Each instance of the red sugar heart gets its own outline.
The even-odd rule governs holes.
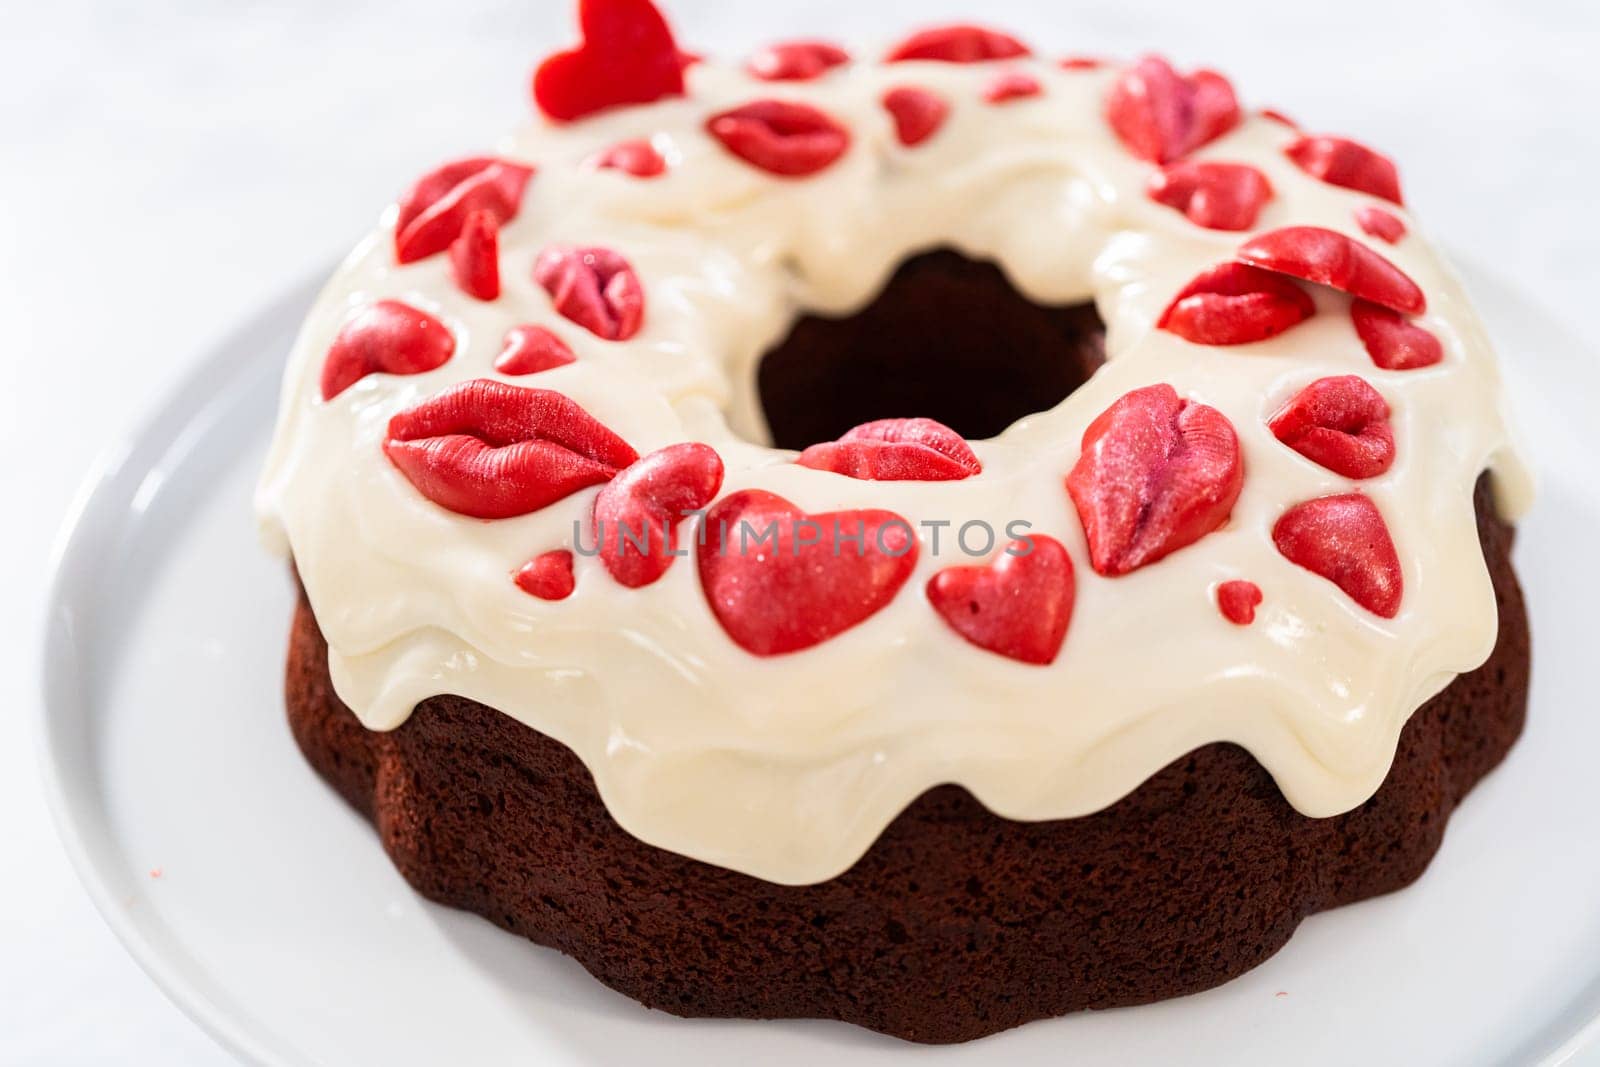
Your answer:
[[[602,169],[620,170],[634,177],[647,179],[657,177],[665,173],[668,168],[667,162],[658,150],[647,140],[631,140],[614,145],[591,158],[589,165]]]
[[[1386,524],[1373,502],[1362,494],[1346,494],[1310,500],[1290,508],[1273,527],[1273,540],[1280,553],[1290,561],[1334,583],[1359,604],[1380,617],[1393,618],[1398,614],[1403,595],[1403,578],[1400,564]]]
[[[1181,398],[1169,384],[1158,384],[1128,392],[1091,423],[1084,433],[1081,457],[1065,481],[1085,531],[1095,571],[1108,576],[1124,575],[1197,541],[1226,522],[1243,486],[1243,464],[1236,433],[1227,418],[1214,408]]]
[[[1157,326],[1196,344],[1223,346],[1253,343],[1282,333],[1315,314],[1314,301],[1299,286],[1278,274],[1230,261],[1208,269],[1182,288],[1158,320]]]
[[[661,579],[676,557],[676,526],[689,513],[702,510],[713,500],[722,485],[724,466],[717,452],[705,444],[685,443],[666,447],[639,460],[604,486],[596,498],[593,515],[600,558],[615,580],[627,588],[641,588]]]
[[[644,291],[636,273],[626,259],[610,249],[593,247],[554,246],[541,253],[534,265],[534,279],[550,294],[557,312],[605,340],[624,341],[635,335],[642,326],[645,308]]]
[[[513,580],[518,587],[528,594],[547,601],[560,601],[570,596],[575,588],[573,569],[574,557],[571,551],[557,550],[535,557],[513,573]]]
[[[576,357],[569,346],[550,330],[539,325],[521,325],[513,328],[507,332],[501,352],[495,361],[495,371],[510,376],[521,376],[553,369],[576,362]]]
[[[803,40],[780,43],[770,46],[755,54],[746,65],[751,76],[768,81],[807,81],[816,79],[832,69],[848,63],[851,57],[847,51],[829,42],[814,40]]]
[[[959,480],[981,473],[983,467],[964,439],[952,429],[930,418],[880,420],[857,426],[833,442],[809,446],[796,461],[799,465],[863,480],[892,481],[936,481]]]
[[[1366,234],[1380,238],[1390,244],[1396,243],[1406,235],[1407,227],[1399,217],[1384,209],[1369,205],[1356,209],[1355,217],[1358,224]]]
[[[1169,165],[1153,175],[1147,188],[1148,194],[1155,201],[1180,210],[1192,221],[1205,228],[1228,231],[1248,230],[1254,226],[1261,207],[1273,197],[1273,191],[1265,175],[1256,168],[1245,164],[1204,161],[1181,161]]]
[[[1031,75],[1017,71],[1007,71],[998,75],[985,86],[981,94],[984,101],[992,105],[996,105],[1039,96],[1043,93],[1043,87],[1039,80]]]
[[[550,57],[540,65],[533,79],[533,95],[539,109],[552,120],[565,123],[614,106],[645,104],[667,97],[684,96],[683,69],[687,65],[663,16],[649,0],[579,0],[579,21],[584,41],[576,48]]]
[[[441,366],[452,357],[455,346],[454,334],[437,318],[400,301],[382,300],[363,308],[347,321],[336,336],[326,356],[320,382],[322,399],[331,400],[369,374],[379,373],[405,375],[425,373]]]
[[[1216,593],[1219,611],[1229,621],[1240,626],[1250,625],[1254,621],[1256,609],[1264,599],[1260,589],[1255,583],[1244,580],[1233,580],[1219,584]]]
[[[913,147],[925,142],[940,130],[950,115],[950,105],[944,98],[929,90],[915,87],[898,87],[888,91],[882,99],[883,106],[890,114],[895,126],[897,138],[902,145]]]
[[[1075,586],[1073,565],[1065,548],[1053,538],[1039,535],[1010,543],[997,561],[987,566],[957,566],[940,571],[928,582],[926,594],[931,604],[951,628],[975,646],[1024,663],[1046,665],[1054,661],[1065,639],[1074,604]]]
[[[1239,249],[1238,258],[1245,263],[1331,287],[1404,313],[1419,314],[1426,310],[1426,297],[1413,280],[1387,259],[1358,241],[1335,231],[1313,226],[1294,226],[1274,230],[1254,238]]]
[[[1106,118],[1123,144],[1137,157],[1159,164],[1170,163],[1229,131],[1240,122],[1240,111],[1232,86],[1226,78],[1213,71],[1199,70],[1188,76],[1181,75],[1162,57],[1148,55],[1120,75],[1106,100]]]
[[[498,224],[493,214],[485,211],[477,211],[468,216],[460,235],[449,247],[449,256],[453,279],[459,288],[468,295],[483,301],[492,301],[498,298],[501,289],[498,258]]]
[[[1354,141],[1343,138],[1326,136],[1304,136],[1285,149],[1286,155],[1302,170],[1326,183],[1367,193],[1399,204],[1403,203],[1398,172],[1393,162],[1385,156]]]
[[[1370,384],[1355,375],[1321,378],[1303,389],[1269,420],[1268,427],[1280,441],[1303,456],[1336,473],[1355,480],[1375,477],[1389,470],[1395,458],[1395,443],[1388,402]]]
[[[856,626],[887,606],[912,574],[917,561],[917,542],[908,522],[890,511],[863,510],[807,515],[789,501],[763,490],[745,490],[724,498],[711,509],[706,520],[707,536],[698,547],[698,568],[705,596],[713,613],[734,643],[757,656],[774,656],[813,647]]]
[[[890,63],[917,60],[969,64],[1031,56],[1031,50],[1016,37],[969,23],[936,27],[917,32],[900,43],[885,58]]]
[[[1396,371],[1419,369],[1437,364],[1444,359],[1443,345],[1434,334],[1390,309],[1362,300],[1352,303],[1351,311],[1354,327],[1375,365],[1382,369]]]
[[[420,179],[399,203],[395,229],[395,251],[398,264],[408,264],[444,251],[459,238],[469,216],[485,211],[501,226],[517,216],[526,185],[534,173],[533,168],[492,158],[478,157],[446,164]]]
[[[714,115],[706,123],[706,130],[735,156],[760,169],[779,176],[797,178],[813,175],[829,167],[845,154],[851,143],[850,132],[835,119],[818,109],[792,101],[761,100]]]

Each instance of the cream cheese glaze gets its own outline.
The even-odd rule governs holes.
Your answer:
[[[338,271],[311,311],[289,362],[277,431],[257,498],[264,531],[294,560],[328,644],[335,689],[370,729],[394,729],[426,697],[455,693],[495,707],[574,749],[621,826],[650,844],[778,883],[809,884],[845,871],[907,803],[934,784],[961,783],[997,814],[1026,821],[1079,816],[1111,804],[1168,762],[1209,741],[1235,741],[1256,755],[1300,812],[1325,817],[1359,806],[1387,775],[1402,725],[1421,703],[1486,658],[1496,635],[1495,602],[1476,536],[1471,488],[1491,468],[1502,512],[1515,518],[1530,500],[1529,479],[1512,446],[1493,353],[1459,283],[1400,208],[1411,235],[1383,252],[1423,287],[1446,360],[1426,370],[1377,370],[1350,326],[1347,295],[1317,288],[1318,315],[1265,343],[1203,347],[1153,327],[1175,292],[1250,236],[1203,229],[1144,195],[1151,168],[1118,143],[1102,116],[1112,71],[1062,70],[1042,60],[1017,60],[1044,85],[1043,95],[992,106],[981,95],[1002,64],[855,64],[810,83],[757,82],[740,69],[701,63],[690,69],[688,96],[517,133],[498,151],[538,167],[518,216],[501,230],[502,296],[483,304],[455,287],[444,255],[397,267],[392,254],[394,210]],[[383,455],[387,420],[453,382],[488,376],[509,327],[546,324],[574,346],[577,362],[516,382],[566,393],[643,453],[683,440],[715,446],[728,468],[723,492],[765,488],[813,512],[864,507],[893,509],[921,530],[918,570],[889,607],[839,637],[804,652],[759,659],[731,642],[708,608],[692,558],[676,562],[659,583],[634,591],[611,581],[599,559],[578,555],[575,594],[554,604],[525,595],[508,577],[520,564],[585,532],[596,489],[520,518],[486,522],[452,514],[425,499]],[[871,482],[804,468],[768,446],[754,383],[757,362],[803,311],[847,312],[868,302],[907,255],[947,245],[1000,263],[1021,292],[1047,304],[1093,300],[1107,325],[1108,365],[1065,401],[973,446],[984,473],[959,482]],[[1223,412],[1238,431],[1247,475],[1228,525],[1158,563],[1114,579],[1095,574],[1064,481],[1087,423],[1128,390],[1159,381]],[[1287,506],[1354,485],[1281,445],[1265,425],[1283,402],[1317,377],[1355,373],[1374,384],[1392,406],[1398,459],[1384,475],[1359,484],[1384,514],[1402,562],[1406,596],[1396,619],[1381,619],[1275,550],[1270,530]],[[976,518],[1000,530],[1017,518],[1064,542],[1078,567],[1077,605],[1061,656],[1048,668],[1019,663],[968,645],[930,609],[922,588],[937,569],[973,560],[952,549],[953,528]],[[371,375],[328,402],[318,392],[320,364],[340,326],[358,306],[390,296],[439,316],[458,337],[454,359],[416,376]],[[806,180],[777,179],[735,158],[703,131],[706,116],[754,99],[810,102],[849,126],[854,143],[838,164]],[[643,331],[625,343],[601,340],[561,318],[530,274],[534,257],[554,242],[612,247],[633,262],[648,295]],[[1373,198],[1311,178],[1282,155],[1295,131],[1269,118],[1251,117],[1192,157],[1252,163],[1274,186],[1257,226],[1318,225],[1365,240],[1352,214]],[[936,89],[954,105],[947,127],[919,148],[901,147],[879,98],[900,84]],[[653,181],[583,165],[599,149],[644,136],[672,163]],[[1214,588],[1242,577],[1265,591],[1254,626],[1233,627],[1217,613]],[[951,520],[935,553],[923,520]]]

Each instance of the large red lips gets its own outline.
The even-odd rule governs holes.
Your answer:
[[[488,379],[477,379],[456,385],[390,419],[384,453],[425,497],[450,511],[481,519],[509,518],[534,512],[589,486],[606,482],[638,459],[635,450],[567,396],[550,390],[523,388]]]

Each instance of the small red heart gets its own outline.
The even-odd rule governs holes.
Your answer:
[[[706,123],[706,131],[735,156],[755,167],[781,177],[796,178],[811,176],[831,166],[847,152],[851,143],[850,131],[831,116],[811,106],[792,101],[760,100],[714,115]]]
[[[1273,190],[1265,175],[1255,167],[1246,164],[1206,161],[1181,161],[1169,165],[1153,175],[1147,189],[1149,195],[1153,200],[1181,211],[1195,224],[1211,229],[1230,231],[1253,229],[1261,207],[1273,197]]]
[[[1119,76],[1106,101],[1106,118],[1123,144],[1137,157],[1159,164],[1170,163],[1231,130],[1240,120],[1240,110],[1230,82],[1216,71],[1200,70],[1186,76],[1180,74],[1161,56],[1147,56]]]
[[[931,418],[879,420],[854,427],[836,441],[807,447],[796,461],[799,465],[863,480],[892,481],[940,481],[959,480],[981,473],[983,467],[963,437],[953,430]]]
[[[588,164],[599,169],[618,170],[637,178],[645,179],[659,177],[667,171],[669,165],[661,153],[647,140],[632,140],[616,144],[592,157]]]
[[[1403,203],[1399,175],[1394,163],[1386,156],[1349,139],[1327,136],[1304,136],[1287,147],[1284,152],[1302,170],[1326,183],[1367,193],[1399,204]]]
[[[987,104],[997,105],[1040,96],[1043,92],[1043,85],[1038,79],[1027,73],[1018,71],[1006,71],[998,75],[983,88],[981,96]]]
[[[1290,561],[1334,583],[1359,604],[1381,617],[1394,618],[1398,613],[1403,597],[1402,569],[1386,523],[1372,501],[1364,495],[1352,493],[1315,499],[1291,507],[1275,524],[1272,536],[1277,549]]]
[[[1393,263],[1357,240],[1335,231],[1313,226],[1294,226],[1274,230],[1255,237],[1239,249],[1238,258],[1248,264],[1340,290],[1403,313],[1420,314],[1426,310],[1426,299],[1420,287]]]
[[[1435,335],[1391,309],[1360,299],[1352,302],[1351,315],[1356,331],[1374,364],[1384,370],[1401,371],[1419,369],[1437,364],[1444,359],[1443,346]]]
[[[453,279],[463,292],[481,301],[492,301],[498,298],[501,288],[498,258],[498,223],[492,212],[478,211],[468,216],[459,235],[448,250]]]
[[[340,329],[326,356],[320,383],[323,400],[331,400],[366,376],[376,373],[411,375],[428,372],[441,366],[452,357],[455,346],[455,337],[440,320],[407,304],[393,300],[381,300],[362,309]]]
[[[565,600],[576,589],[573,568],[574,559],[572,551],[558,550],[538,555],[513,573],[513,580],[518,587],[528,594],[547,601]]]
[[[1390,468],[1396,455],[1388,402],[1370,384],[1355,375],[1321,378],[1303,389],[1269,420],[1268,427],[1279,440],[1306,458],[1334,472],[1357,480],[1379,476]]]
[[[596,499],[593,512],[599,555],[616,582],[628,588],[646,587],[664,575],[676,557],[676,527],[688,514],[705,509],[721,487],[725,468],[717,452],[705,444],[687,443],[666,447],[639,460],[603,487]]]
[[[1293,282],[1275,273],[1230,261],[1210,268],[1197,276],[1177,294],[1158,320],[1157,326],[1196,344],[1224,346],[1254,343],[1280,334],[1315,314],[1315,304],[1309,295]]]
[[[1256,609],[1263,601],[1262,591],[1255,583],[1245,580],[1232,580],[1219,584],[1216,593],[1219,611],[1228,621],[1240,626],[1250,625],[1254,621]]]
[[[1054,661],[1065,639],[1074,604],[1075,584],[1073,565],[1065,548],[1055,539],[1040,535],[1012,542],[996,562],[986,566],[962,566],[945,569],[930,579],[926,592],[931,605],[958,634],[977,647],[1026,663],[1044,665]]]
[[[895,125],[897,140],[906,147],[914,147],[926,141],[939,131],[947,120],[951,109],[949,104],[944,98],[929,90],[916,87],[898,87],[887,92],[882,99],[883,106],[889,113]]]
[[[1025,44],[1009,34],[970,24],[956,24],[936,27],[917,32],[897,45],[885,59],[890,63],[916,60],[966,64],[987,62],[1028,56],[1032,53]]]
[[[769,81],[807,81],[816,79],[834,68],[848,63],[851,57],[847,51],[829,42],[813,40],[785,42],[767,47],[754,55],[747,64],[747,69],[754,78]]]
[[[1356,210],[1355,217],[1358,224],[1366,234],[1377,237],[1392,245],[1403,239],[1407,232],[1407,226],[1398,216],[1384,209],[1369,205]]]
[[[722,499],[706,516],[707,535],[698,547],[698,567],[704,593],[713,613],[734,643],[757,656],[775,656],[813,647],[861,623],[888,605],[911,575],[917,562],[917,542],[908,521],[889,511],[863,510],[808,515],[786,499],[761,490],[744,490]]]
[[[579,20],[584,40],[577,48],[551,56],[540,65],[533,79],[533,96],[541,112],[557,122],[567,122],[615,106],[645,104],[667,97],[685,95],[683,72],[686,63],[663,16],[649,0],[579,0]]]
[[[576,357],[569,346],[550,330],[539,325],[521,325],[513,328],[507,332],[501,352],[494,365],[497,372],[509,376],[521,376],[550,370],[576,362]]]

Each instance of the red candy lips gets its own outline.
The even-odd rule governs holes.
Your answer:
[[[772,81],[809,81],[819,77],[836,67],[849,63],[851,57],[847,51],[829,42],[813,40],[785,42],[767,47],[753,56],[747,65],[748,72],[758,79]]]
[[[331,400],[368,375],[376,373],[410,375],[428,372],[442,366],[454,354],[455,338],[448,328],[436,318],[400,301],[381,300],[362,309],[343,326],[335,338],[325,359],[320,384],[322,399]]]
[[[1384,520],[1371,500],[1360,494],[1347,494],[1314,499],[1290,508],[1275,524],[1272,537],[1280,553],[1292,562],[1334,583],[1360,605],[1382,618],[1393,618],[1398,614],[1403,595],[1403,576],[1396,551]]]
[[[906,147],[914,147],[928,140],[942,128],[950,113],[950,105],[944,98],[929,90],[915,87],[900,87],[888,90],[881,102],[893,120],[898,141]]]
[[[1440,363],[1444,357],[1443,346],[1436,336],[1422,327],[1391,310],[1363,300],[1355,300],[1351,309],[1353,325],[1374,364],[1384,370],[1401,371],[1419,369]]]
[[[852,140],[849,131],[829,115],[808,105],[783,100],[761,100],[714,115],[705,123],[708,133],[734,155],[757,168],[782,177],[797,178],[813,175],[832,165],[848,151]]]
[[[1081,457],[1065,481],[1088,540],[1093,568],[1104,576],[1122,575],[1156,561],[1214,531],[1227,521],[1243,486],[1243,464],[1236,433],[1227,418],[1214,408],[1181,398],[1170,385],[1158,384],[1129,392],[1098,417],[1084,432]]]
[[[536,104],[547,117],[565,123],[614,106],[643,104],[684,93],[684,59],[664,18],[649,0],[579,0],[579,20],[584,40],[578,48],[548,57],[535,72],[532,89]]]
[[[1386,473],[1395,459],[1395,445],[1389,405],[1372,386],[1356,375],[1322,378],[1308,385],[1271,418],[1268,425],[1278,440],[1305,457],[1334,472],[1353,479],[1366,479]]]
[[[855,427],[835,442],[814,445],[804,450],[796,461],[799,465],[864,480],[891,481],[938,481],[959,480],[981,473],[983,467],[964,439],[952,429],[930,418],[878,420]]]
[[[1209,268],[1181,290],[1157,322],[1158,327],[1196,344],[1224,346],[1254,343],[1280,334],[1315,314],[1315,304],[1305,291],[1288,279],[1267,270],[1231,262]]]
[[[1327,136],[1307,136],[1299,139],[1285,149],[1285,154],[1305,172],[1329,184],[1364,192],[1398,204],[1403,203],[1398,172],[1393,162],[1385,156],[1351,140]]]
[[[534,172],[531,167],[482,156],[447,164],[420,179],[400,202],[395,230],[395,251],[398,264],[408,264],[447,250],[461,235],[469,217],[481,212],[491,217],[498,228],[517,216],[525,188]]]
[[[1244,164],[1203,161],[1182,161],[1167,166],[1152,176],[1147,192],[1153,200],[1181,211],[1195,224],[1211,229],[1230,231],[1248,230],[1254,226],[1261,207],[1272,198],[1273,192],[1268,180],[1257,168]]]
[[[639,460],[607,484],[595,499],[594,516],[599,556],[615,580],[628,589],[650,585],[664,575],[676,556],[676,526],[688,514],[707,507],[721,487],[725,467],[716,451],[705,444],[687,443],[666,447]]]
[[[558,246],[546,249],[536,260],[533,272],[535,280],[549,293],[558,312],[603,339],[623,342],[635,335],[643,325],[645,302],[643,287],[631,265],[618,253],[605,248]]]
[[[945,569],[931,579],[925,592],[932,606],[952,629],[973,645],[1020,662],[1045,666],[1054,661],[1065,639],[1075,599],[1075,582],[1072,562],[1065,548],[1051,537],[1036,535],[1025,541],[1013,541],[997,561],[987,566],[962,566]]]
[[[962,64],[979,63],[1030,56],[1031,50],[1018,39],[1005,33],[970,24],[957,24],[931,28],[916,33],[904,40],[887,55],[886,61],[891,63],[918,60]]]
[[[1413,280],[1387,259],[1358,241],[1334,231],[1314,226],[1294,226],[1275,230],[1255,237],[1239,249],[1238,258],[1247,264],[1331,287],[1402,313],[1419,314],[1426,310],[1426,297]]]
[[[447,510],[480,519],[503,519],[531,513],[587,487],[606,482],[638,459],[633,449],[572,400],[557,392],[513,386],[489,379],[477,379],[455,385],[391,419],[383,449],[390,460],[423,496]]]
[[[787,500],[762,490],[744,490],[722,499],[706,515],[707,536],[698,547],[698,566],[704,594],[715,617],[736,645],[758,656],[776,656],[816,646],[861,623],[887,606],[916,569],[917,543],[908,522],[890,511],[864,510],[808,515]]]
[[[1180,75],[1165,59],[1149,55],[1120,75],[1107,98],[1106,117],[1114,132],[1134,156],[1163,165],[1180,158],[1232,129],[1240,120],[1240,110],[1232,86],[1224,76],[1208,70],[1200,70],[1188,76]]]

